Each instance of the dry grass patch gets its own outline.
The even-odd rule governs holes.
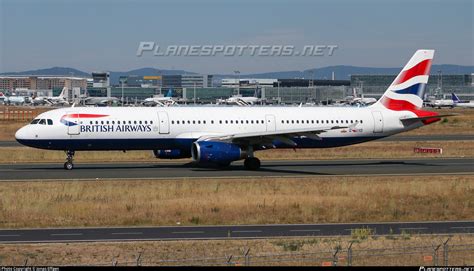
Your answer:
[[[0,182],[0,228],[38,227],[162,225],[231,224],[303,223],[435,220],[453,220],[474,219],[474,176],[432,176],[416,177],[388,177],[322,177],[300,178],[263,178],[243,180],[237,179],[214,179],[155,181],[137,181],[39,182]]]
[[[294,151],[291,149],[276,149],[256,152],[256,156],[264,160],[287,159],[318,159],[322,160],[333,159],[351,159],[360,158],[364,159],[391,158],[389,159],[404,158],[437,157],[474,157],[474,141],[443,141],[421,142],[398,142],[369,142],[345,147],[322,149],[298,149]],[[65,155],[63,151],[58,151],[42,150],[25,147],[4,147],[0,149],[0,163],[27,163],[46,162],[63,163],[65,160]],[[124,153],[120,151],[105,151],[101,152],[97,151],[77,151],[75,157],[75,162],[129,162],[148,162],[169,161],[171,160],[155,159],[151,151],[128,151]],[[417,154],[413,153],[413,147],[438,147],[443,148],[443,154]],[[189,159],[181,159],[182,163],[192,161]]]
[[[321,265],[325,262],[330,262],[335,249],[339,247],[338,260],[338,265],[347,265],[348,261],[347,246],[354,240],[349,237],[308,237],[306,238],[276,239],[244,240],[212,240],[190,241],[171,241],[99,243],[49,244],[8,244],[0,246],[0,265],[22,265],[28,258],[28,264],[33,265],[111,265],[115,263],[119,265],[136,265],[138,255],[140,254],[140,265],[225,265],[228,258],[232,254],[231,265],[242,265],[246,263],[243,254],[246,249],[250,248],[250,265]],[[404,238],[398,237],[378,237],[372,236],[364,240],[356,240],[352,247],[353,251],[352,264],[356,266],[375,265],[434,265],[433,259],[425,258],[433,255],[432,244],[440,244],[446,240],[446,236],[409,236]],[[451,246],[449,253],[449,265],[474,265],[474,251],[471,245],[471,250],[463,251],[455,251]],[[456,235],[451,237],[449,244],[454,245],[474,244],[474,235]],[[442,248],[438,255],[438,264],[443,264]],[[386,254],[382,256],[375,256],[373,251],[367,249],[380,249],[376,254]],[[296,247],[290,251],[288,247]],[[275,262],[262,262],[271,260]]]

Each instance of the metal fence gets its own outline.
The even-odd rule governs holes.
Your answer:
[[[252,248],[247,247],[239,249],[239,253],[216,255],[205,257],[171,258],[160,258],[160,252],[143,250],[134,254],[126,255],[115,255],[106,261],[90,263],[82,263],[87,265],[110,266],[204,266],[211,265],[221,266],[225,265],[232,266],[256,266],[281,265],[341,266],[382,265],[398,265],[443,266],[453,265],[460,266],[474,264],[474,243],[460,244],[451,244],[447,238],[444,242],[432,243],[428,245],[417,245],[398,247],[368,248],[359,247],[357,241],[350,242],[344,246],[338,244],[334,246],[328,245],[328,249],[320,249],[313,251],[297,252],[298,247],[287,246],[289,251],[282,253],[253,253]],[[0,255],[0,265],[22,265],[26,266],[46,264],[41,260],[29,254],[10,258]],[[53,258],[47,265],[70,264],[64,263],[55,263]]]
[[[32,110],[10,110],[6,107],[4,110],[0,110],[0,120],[13,121],[23,121],[32,120],[34,116]]]

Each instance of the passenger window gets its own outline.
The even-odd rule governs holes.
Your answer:
[[[206,122],[207,121],[203,120],[203,124],[206,124]]]
[[[51,119],[47,119],[48,126],[49,125],[53,125],[53,121]]]
[[[230,120],[230,124],[233,124],[233,120]]]
[[[214,124],[214,120],[211,120],[211,124]]]
[[[137,121],[134,121],[134,124],[137,124]]]
[[[199,124],[201,124],[201,121],[199,120],[196,122]]]
[[[91,122],[90,120],[90,124],[93,124],[92,120]]]
[[[174,124],[174,121],[172,119],[171,124]]]
[[[147,121],[144,121],[144,124],[147,124]],[[176,122],[179,124],[179,121]]]
[[[311,123],[314,124],[314,120],[311,120]]]
[[[360,121],[361,125],[363,122],[361,119]]]
[[[254,124],[254,120],[251,120],[251,124]]]
[[[249,124],[249,122],[250,121],[246,120],[246,124]]]
[[[299,120],[296,120],[296,123],[299,124]]]
[[[194,125],[196,123],[194,119],[192,122]]]
[[[142,121],[139,121],[139,124],[142,124]]]
[[[153,124],[153,121],[150,121],[150,124]]]
[[[180,124],[179,120],[177,120],[176,123],[179,124]],[[145,123],[146,125],[146,122]]]
[[[241,124],[245,123],[243,122],[245,121],[241,120]]]
[[[104,124],[104,121],[101,121],[101,124]]]
[[[336,120],[336,123],[338,123],[338,120]]]
[[[219,120],[219,124],[222,124],[222,120]]]

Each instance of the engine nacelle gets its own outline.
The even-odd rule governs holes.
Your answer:
[[[188,152],[190,151],[183,151],[179,149],[168,149],[166,150],[153,150],[153,154],[154,154],[156,158],[165,159],[175,159],[188,158],[192,155]]]
[[[207,141],[201,141],[199,142],[194,142],[192,146],[192,156],[194,161],[200,163],[208,163],[220,165],[227,165],[234,161],[244,159],[247,155],[246,151],[242,150],[240,146],[230,143]]]

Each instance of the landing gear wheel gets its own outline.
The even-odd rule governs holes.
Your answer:
[[[244,167],[248,170],[256,170],[260,168],[261,164],[259,159],[254,157],[250,157],[244,160]]]
[[[75,152],[71,150],[67,150],[69,151],[66,151],[67,159],[66,157],[66,162],[64,164],[64,169],[68,170],[72,170],[74,167],[73,163],[73,159]]]
[[[65,162],[64,165],[64,169],[68,170],[72,170],[73,168],[74,167],[72,162]]]

